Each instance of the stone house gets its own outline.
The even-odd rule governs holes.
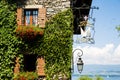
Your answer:
[[[50,19],[53,15],[59,12],[69,8],[72,8],[73,12],[73,15],[77,17],[74,17],[74,33],[76,34],[80,34],[78,27],[78,24],[76,24],[80,21],[82,21],[82,15],[88,15],[89,13],[90,8],[92,0],[19,0],[17,4],[18,5],[17,12],[17,22],[18,26],[23,25],[27,26],[28,25],[33,25],[38,26],[42,28],[46,27],[45,26],[45,22]],[[43,76],[43,77],[45,76],[44,67],[45,65],[44,58],[40,57],[41,58],[37,58],[38,63],[36,68],[37,68],[37,71],[39,76]],[[25,55],[24,57],[26,62],[28,65],[28,66],[32,66],[30,65],[29,65],[29,61],[32,57],[33,60],[35,55]],[[17,73],[19,72],[19,68],[18,68],[19,66],[18,59],[16,59],[16,63],[15,67],[14,72]],[[29,67],[27,67],[27,65],[26,64],[26,69],[29,69]],[[88,7],[87,8],[87,9],[84,8]]]

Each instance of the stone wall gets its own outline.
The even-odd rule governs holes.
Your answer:
[[[68,8],[70,7],[70,0],[25,0],[24,3],[25,4],[23,4],[23,1],[21,1],[22,3],[18,3],[21,5],[22,5],[26,6],[25,5],[32,5],[37,6],[35,5],[40,5],[45,8],[47,9],[47,14],[46,12],[47,18],[49,18],[53,15]]]

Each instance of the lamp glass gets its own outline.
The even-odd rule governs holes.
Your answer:
[[[83,69],[83,62],[81,58],[79,58],[77,64],[78,72],[81,73]]]

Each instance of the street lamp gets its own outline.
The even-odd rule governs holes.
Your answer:
[[[74,54],[76,51],[78,55],[77,68],[79,73],[81,73],[82,72],[84,63],[83,62],[81,58],[82,54],[83,56],[83,51],[80,49],[75,49],[72,54],[72,72],[74,72]]]
[[[81,73],[83,69],[83,64],[84,64],[81,58],[79,58],[77,64],[77,68],[79,73]]]

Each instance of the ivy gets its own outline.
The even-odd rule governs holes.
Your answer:
[[[44,35],[40,37],[39,38],[37,41],[30,42],[28,43],[23,41],[24,43],[24,45],[22,49],[21,50],[30,54],[38,54],[38,56],[43,56],[45,59],[45,66],[46,64],[45,68],[47,80],[54,80],[58,80],[58,76],[62,75],[63,76],[67,76],[65,77],[70,78],[71,74],[70,67],[71,69],[71,63],[72,47],[73,28],[72,24],[73,20],[73,16],[71,11],[69,8],[68,10],[61,12],[52,17],[49,21],[46,22],[45,30],[44,31]],[[54,79],[53,78],[54,76]]]
[[[38,54],[38,56],[43,56],[45,59],[46,66],[45,67],[47,78],[49,80],[54,80],[56,79],[58,80],[58,76],[62,75],[67,77],[70,78],[70,70],[71,62],[72,46],[72,42],[73,28],[72,24],[73,20],[73,16],[71,11],[70,9],[59,13],[57,14],[49,20],[46,24],[45,31],[43,36],[37,38],[37,40],[29,42],[27,42],[16,37],[14,30],[15,30],[16,26],[16,2],[13,0],[1,0],[0,3],[0,80],[11,80],[14,75],[13,76],[13,71],[15,64],[15,58],[18,57],[20,58],[20,65],[23,66],[22,62],[23,58],[23,54],[19,54],[22,52],[22,53],[27,52],[31,54]],[[22,67],[21,68],[22,70]],[[54,76],[54,79],[53,78]]]
[[[45,32],[43,39],[41,50],[41,53],[44,53],[45,56],[46,66],[47,79],[50,80],[52,80],[50,79],[54,77],[53,76],[65,75],[66,77],[70,77],[70,70],[71,62],[72,46],[72,41],[73,29],[72,24],[73,18],[71,10],[70,9],[63,12],[61,12],[57,14],[51,19],[46,23],[46,27]]]
[[[10,3],[4,0],[1,0],[0,3],[0,80],[11,80],[13,76],[13,70],[14,66],[15,58],[18,54],[17,54],[19,50],[19,48],[22,43],[22,42],[17,39],[15,35],[14,37],[14,33],[13,29],[14,30],[16,26],[16,18],[15,14],[16,12],[16,8],[14,3],[10,4],[8,4]]]

